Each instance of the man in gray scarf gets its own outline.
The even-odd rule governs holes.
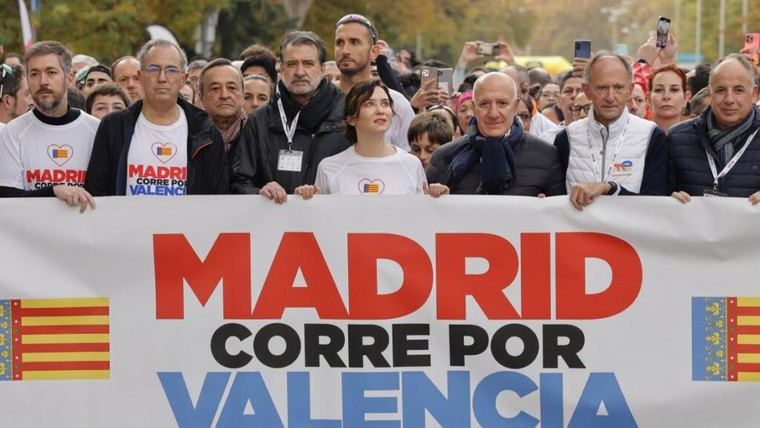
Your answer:
[[[669,133],[671,142],[670,153],[670,184],[673,191],[672,196],[684,203],[690,201],[690,195],[747,197],[753,205],[760,203],[760,117],[754,105],[758,92],[754,67],[741,54],[731,54],[721,59],[712,67],[709,83],[711,95],[711,105],[701,116],[674,126]]]

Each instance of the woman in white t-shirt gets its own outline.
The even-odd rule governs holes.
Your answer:
[[[390,195],[429,194],[434,197],[448,193],[448,188],[440,184],[428,185],[422,165],[418,158],[397,148],[386,141],[385,135],[390,126],[393,113],[393,103],[388,90],[378,79],[356,84],[346,96],[344,116],[346,123],[346,138],[353,145],[341,153],[322,160],[318,167],[315,185],[304,185],[295,189],[295,194],[302,195],[304,199],[309,199],[316,193],[330,194],[369,195]]]

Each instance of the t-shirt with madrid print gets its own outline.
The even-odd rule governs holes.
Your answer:
[[[8,123],[0,132],[0,186],[31,191],[43,190],[53,185],[62,184],[83,186],[95,135],[100,121],[91,115],[73,108],[62,118],[49,118],[35,109],[20,116]]]
[[[129,149],[128,157],[127,186],[127,195],[138,196],[144,195],[157,196],[180,196],[186,194],[188,124],[184,111],[179,108],[180,116],[172,125],[159,125],[152,123],[141,113],[137,121]]]

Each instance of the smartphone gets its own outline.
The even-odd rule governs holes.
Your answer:
[[[657,37],[656,42],[656,46],[659,48],[665,48],[667,42],[671,21],[669,18],[660,16],[658,20],[656,30]]]
[[[496,43],[491,43],[483,42],[478,44],[478,54],[491,56],[495,56],[500,54],[500,46]]]
[[[591,58],[591,40],[575,40],[574,44],[575,48],[574,53],[574,58]]]
[[[437,68],[425,66],[420,69],[420,87],[425,89],[429,89],[437,87],[438,77],[438,72]]]
[[[744,47],[741,51],[747,53],[751,56],[753,64],[757,64],[760,60],[760,33],[745,33],[745,42]]]
[[[450,97],[453,92],[453,68],[442,68],[437,70],[437,77],[438,87],[446,91]]]

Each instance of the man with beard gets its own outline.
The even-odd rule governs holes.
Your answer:
[[[335,45],[335,53],[337,65],[340,71],[340,91],[347,94],[354,85],[372,78],[371,64],[379,54],[379,48],[377,44],[379,36],[377,30],[370,20],[361,15],[349,14],[340,19],[336,24]],[[394,111],[391,126],[386,135],[392,144],[405,151],[410,151],[407,135],[409,126],[414,116],[414,112],[408,100],[400,93],[391,89],[390,93],[393,103]]]
[[[343,133],[345,127],[343,120],[344,99],[340,91],[323,76],[323,65],[326,59],[326,49],[323,41],[313,32],[293,31],[286,35],[281,44],[281,78],[276,87],[275,99],[255,112],[246,123],[233,158],[231,188],[233,193],[260,194],[278,203],[283,203],[296,187],[307,184],[314,184],[318,165],[321,160],[344,150],[350,146]]]
[[[94,202],[90,194],[83,189],[86,173],[95,134],[99,120],[77,109],[70,108],[67,99],[67,90],[71,77],[71,53],[57,41],[45,41],[34,44],[27,52],[25,58],[29,88],[36,107],[8,124],[0,133],[0,196],[56,196],[72,205],[79,205],[83,211],[87,205],[94,207]]]

